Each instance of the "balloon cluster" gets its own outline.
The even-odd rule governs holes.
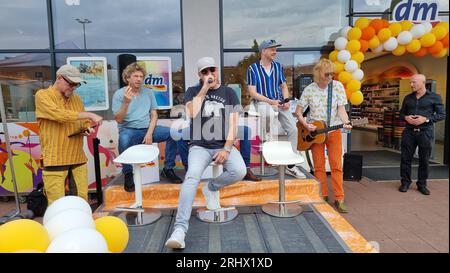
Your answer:
[[[120,253],[125,249],[128,243],[129,235],[128,229],[125,223],[119,218],[111,216],[100,217],[94,220],[90,206],[84,199],[76,196],[67,196],[57,200],[48,207],[43,218],[43,225],[35,221],[26,219],[16,220],[12,221],[0,226],[0,252],[55,253]]]
[[[361,104],[364,98],[360,90],[364,72],[360,69],[361,65],[365,58],[364,53],[369,50],[375,53],[379,53],[383,51],[392,52],[393,55],[400,56],[406,53],[410,53],[417,57],[422,57],[430,53],[433,57],[440,58],[447,56],[449,45],[449,25],[446,21],[433,24],[427,22],[416,24],[409,21],[391,22],[391,23],[384,19],[377,19],[359,18],[355,23],[354,27],[349,26],[341,29],[340,34],[341,36],[335,40],[334,44],[335,50],[330,53],[329,58],[335,65],[335,79],[339,80],[345,87],[347,97],[353,106]]]

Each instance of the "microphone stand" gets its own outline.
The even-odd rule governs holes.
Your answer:
[[[34,218],[34,214],[29,210],[22,211],[20,206],[18,190],[16,180],[15,172],[13,164],[13,157],[10,146],[10,142],[8,129],[6,120],[5,107],[4,105],[2,89],[0,83],[0,112],[4,131],[6,148],[8,155],[12,181],[14,189],[16,208],[4,216],[0,218],[0,225],[12,220],[23,219],[30,219]]]

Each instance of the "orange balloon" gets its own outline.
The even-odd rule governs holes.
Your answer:
[[[438,54],[444,47],[442,43],[443,42],[437,41],[432,45],[432,46],[428,48],[428,52],[432,54]]]
[[[418,57],[422,57],[426,55],[428,52],[427,48],[421,47],[423,48],[420,48],[416,53],[415,51],[414,56]]]
[[[383,28],[388,28],[389,26],[389,21],[388,21],[385,19],[381,19],[383,26]]]
[[[366,40],[361,39],[360,41],[359,39],[361,46],[360,51],[363,53],[367,52],[367,51],[369,47],[369,42]]]
[[[353,92],[350,92],[346,87],[345,89],[346,95],[348,100],[350,100],[352,93]]]
[[[439,41],[443,44],[444,48],[448,48],[449,46],[449,35],[447,32],[447,34],[444,38]]]
[[[372,27],[373,27],[377,34],[378,32],[378,31],[382,29],[384,25],[383,21],[380,19],[376,19],[372,20],[370,24],[368,25]]]
[[[362,30],[362,32],[361,39],[368,40],[370,40],[376,33],[374,28],[370,26],[367,27]]]

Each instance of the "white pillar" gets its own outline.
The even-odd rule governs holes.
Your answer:
[[[220,19],[219,0],[182,0],[183,39],[184,55],[185,81],[185,88],[195,85],[198,81],[196,63],[199,58],[206,56],[213,57],[215,60],[219,68],[221,67],[220,58],[221,54],[220,35]]]

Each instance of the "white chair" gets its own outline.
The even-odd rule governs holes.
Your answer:
[[[129,226],[141,226],[153,223],[161,217],[161,211],[158,209],[144,209],[142,206],[142,187],[141,164],[145,164],[158,159],[159,154],[159,150],[155,145],[138,144],[127,149],[114,160],[114,162],[124,164],[131,164],[133,168],[133,175],[135,187],[135,198],[136,202],[130,207],[118,207],[114,210],[123,212],[117,216],[124,220]]]
[[[271,141],[263,144],[263,155],[268,164],[278,166],[279,170],[279,201],[270,203],[262,206],[262,210],[268,214],[277,217],[293,217],[298,215],[303,212],[302,207],[295,203],[301,202],[300,200],[285,202],[285,166],[290,165],[299,164],[304,162],[303,157],[299,154],[294,152],[292,149],[291,143],[287,141]]]
[[[211,223],[222,223],[231,221],[238,216],[238,210],[234,207],[230,207],[222,208],[215,210],[209,210],[205,207],[206,208],[199,208],[196,213],[198,219],[204,222]],[[222,172],[222,165],[218,165],[213,162],[208,166],[212,166],[212,178],[218,177]]]
[[[255,103],[251,103],[247,112],[249,116],[258,117],[259,121],[258,125],[259,131],[259,135],[261,140],[260,149],[260,167],[256,167],[252,168],[252,172],[256,175],[263,177],[272,176],[277,174],[277,170],[270,167],[265,167],[265,163],[264,158],[262,154],[263,146],[264,142],[268,140],[266,130],[266,114],[262,114],[258,112],[254,104]],[[269,112],[269,116],[273,118],[277,118],[279,112],[272,110],[274,109],[270,107],[266,107]]]

